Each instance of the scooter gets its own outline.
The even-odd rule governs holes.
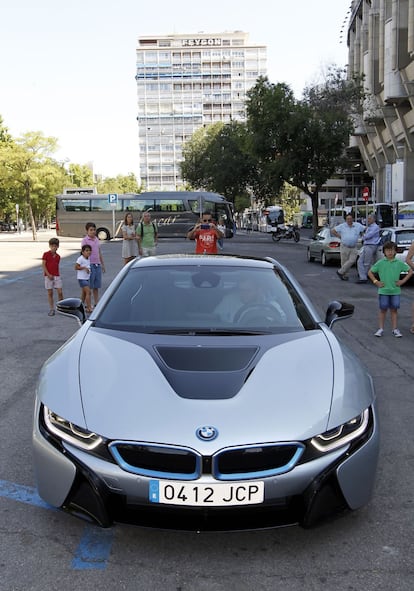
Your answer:
[[[296,242],[299,242],[300,238],[300,233],[299,229],[297,225],[287,224],[289,225],[278,225],[274,228],[272,228],[271,232],[272,236],[272,240],[276,242],[280,241],[282,239],[292,239]]]

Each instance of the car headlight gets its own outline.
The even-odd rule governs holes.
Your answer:
[[[312,438],[311,443],[319,452],[330,452],[351,442],[361,436],[366,430],[369,423],[369,409],[365,409],[361,414],[347,422],[335,428],[325,432]]]
[[[43,410],[44,421],[47,428],[50,432],[64,441],[69,443],[79,448],[90,451],[99,446],[103,441],[101,437],[95,433],[78,426],[55,413],[45,406],[44,405]]]

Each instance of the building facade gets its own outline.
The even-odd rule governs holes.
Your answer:
[[[183,145],[198,128],[220,121],[227,123],[231,120],[244,121],[246,117],[245,104],[246,92],[254,86],[258,77],[266,75],[266,46],[249,44],[247,33],[236,31],[216,34],[199,33],[192,35],[175,34],[160,36],[139,36],[136,54],[136,73],[138,104],[138,123],[140,170],[140,180],[145,189],[176,190],[183,187],[180,169]]]
[[[348,73],[363,73],[366,96],[361,114],[356,123],[355,134],[352,139],[352,144],[358,147],[369,175],[374,179],[371,190],[373,198],[379,202],[395,203],[399,201],[414,200],[414,0],[353,0],[351,4],[351,13],[348,26],[347,39],[349,54]]]

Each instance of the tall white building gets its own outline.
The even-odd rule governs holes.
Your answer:
[[[200,33],[189,35],[178,34],[139,37],[137,51],[136,74],[138,101],[138,123],[140,158],[140,179],[146,189],[175,190],[183,188],[179,165],[182,159],[182,146],[198,128],[220,121],[227,122],[231,120],[244,121],[246,116],[244,103],[247,91],[254,86],[258,77],[266,75],[266,46],[249,44],[247,33],[237,31],[215,34]]]

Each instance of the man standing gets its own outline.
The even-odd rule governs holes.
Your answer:
[[[217,254],[218,250],[217,246],[218,240],[224,237],[224,234],[217,227],[210,212],[206,211],[202,215],[201,221],[195,225],[193,229],[188,232],[187,237],[188,239],[196,241],[196,247],[195,254]]]
[[[359,277],[356,283],[367,283],[368,279],[368,271],[373,264],[380,238],[380,229],[376,222],[375,214],[369,214],[367,218],[367,227],[363,236],[363,248],[358,260],[357,265]]]
[[[149,211],[145,211],[141,221],[138,225],[136,231],[136,235],[138,242],[139,255],[143,256],[155,256],[158,239],[158,230],[155,222],[151,221],[151,215]]]
[[[331,234],[341,239],[340,249],[341,267],[337,272],[337,273],[341,280],[348,280],[347,273],[356,261],[358,254],[357,243],[360,236],[366,228],[359,222],[354,222],[351,214],[347,214],[344,223],[340,224],[331,230]]]

